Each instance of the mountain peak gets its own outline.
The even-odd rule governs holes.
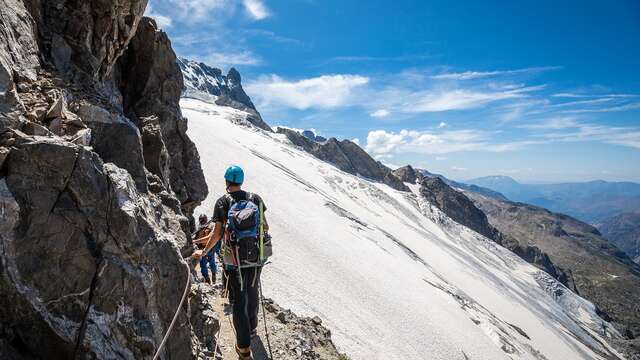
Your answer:
[[[239,72],[233,67],[231,67],[227,75],[227,79],[239,85],[241,84],[241,76]]]
[[[212,67],[204,63],[191,60],[184,58],[179,58],[177,62],[182,71],[184,80],[184,86],[182,96],[193,98],[216,104],[222,106],[226,106],[249,113],[247,120],[254,125],[267,131],[272,131],[269,125],[265,123],[250,98],[245,92],[241,84],[241,75],[233,66],[228,72],[226,76],[222,75],[222,71],[218,68]]]

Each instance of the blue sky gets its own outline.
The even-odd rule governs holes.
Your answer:
[[[640,181],[640,1],[445,1],[221,0],[151,0],[147,11],[170,36],[178,54],[227,70],[233,65],[242,73],[244,86],[268,124],[313,129],[325,136],[353,139],[381,161],[393,167],[409,163],[460,180],[487,175],[506,174],[522,181],[582,181],[594,179]]]

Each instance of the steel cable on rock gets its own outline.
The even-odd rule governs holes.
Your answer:
[[[185,262],[185,267],[187,271],[187,275],[185,288],[182,297],[171,322],[159,346],[154,355],[153,360],[157,360],[159,358],[160,354],[166,343],[177,320],[180,310],[182,307],[189,291],[191,283],[191,270],[189,264]],[[190,257],[186,259],[192,259]]]

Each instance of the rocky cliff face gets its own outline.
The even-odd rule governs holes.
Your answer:
[[[422,180],[424,176],[420,172],[416,170],[410,165],[405,166],[397,169],[393,171],[394,175],[403,182],[414,184],[417,182]]]
[[[613,321],[622,333],[632,340],[629,344],[636,343],[635,353],[639,350],[637,338],[640,334],[638,304],[640,300],[640,268],[625,254],[602,237],[597,229],[568,216],[551,212],[545,209],[530,205],[505,201],[473,193],[467,192],[478,207],[487,214],[490,223],[503,233],[518,241],[522,246],[526,244],[534,245],[547,254],[553,263],[565,270],[569,274],[576,292],[594,303],[604,312],[603,316],[608,317]]]
[[[178,62],[184,76],[184,81],[183,96],[190,97],[210,102],[214,102],[218,105],[227,106],[244,111],[250,114],[247,120],[254,125],[267,131],[273,131],[264,121],[249,97],[242,87],[241,75],[235,68],[231,68],[225,77],[220,69],[211,67],[201,62],[180,58]]]
[[[632,258],[636,263],[640,264],[640,213],[623,213],[606,219],[600,223],[599,223],[597,227],[604,237],[617,246]]]
[[[31,358],[59,357],[64,358],[150,358],[159,344],[178,304],[189,275],[183,256],[190,252],[188,233],[191,211],[208,194],[195,148],[185,134],[187,124],[178,106],[182,78],[169,42],[150,19],[142,19],[146,0],[76,1],[0,0],[0,119],[0,357]],[[203,346],[187,312],[183,310],[164,354],[165,359],[195,359]]]
[[[191,215],[193,209],[207,196],[207,186],[201,169],[199,156],[194,144],[186,135],[187,120],[182,117],[179,101],[183,85],[183,79],[181,71],[167,35],[159,31],[154,21],[148,18],[143,18],[138,27],[137,33],[129,45],[127,50],[118,62],[115,77],[124,99],[124,112],[141,130],[142,142],[149,145],[143,148],[145,164],[152,173],[160,178],[165,186],[170,186],[180,201],[184,210]]]
[[[276,131],[285,135],[293,144],[302,148],[309,153],[322,160],[331,163],[341,170],[351,174],[358,175],[374,180],[382,182],[397,190],[404,191],[409,191],[408,187],[387,167],[372,158],[369,154],[356,144],[348,140],[339,141],[335,137],[321,142],[313,140],[297,131],[291,129],[279,127]]]

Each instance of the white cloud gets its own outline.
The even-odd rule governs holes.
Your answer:
[[[243,3],[247,12],[253,19],[258,20],[262,20],[270,16],[270,10],[266,6],[261,0],[243,0]]]
[[[194,23],[205,21],[212,21],[211,13],[214,11],[231,11],[233,8],[233,0],[166,0],[177,10],[176,15],[183,19],[188,19],[189,22]]]
[[[523,87],[507,91],[490,92],[467,89],[458,89],[442,91],[425,91],[417,95],[419,97],[404,109],[408,112],[436,112],[471,109],[481,107],[489,103],[502,100],[520,98],[525,97],[527,92],[536,91],[542,88],[537,86],[535,87]]]
[[[639,97],[640,95],[636,94],[601,94],[603,95],[595,94],[573,93],[556,93],[552,95],[553,97],[568,98],[587,98],[596,97],[619,98],[628,98]]]
[[[350,140],[352,141],[352,142],[358,145],[360,145],[360,141],[359,138],[354,138]]]
[[[246,51],[234,52],[214,52],[210,53],[203,57],[194,57],[194,58],[202,61],[207,64],[211,66],[224,68],[232,66],[245,65],[245,66],[254,65],[258,65],[262,63],[261,59],[256,56],[251,52],[244,50]]]
[[[172,19],[168,17],[155,12],[154,11],[151,3],[149,3],[147,7],[144,15],[153,18],[156,22],[159,28],[163,29],[170,28],[173,24]]]
[[[444,128],[448,126],[449,125],[445,122],[440,122],[438,126],[438,128]]]
[[[456,166],[452,166],[451,169],[455,171],[463,172],[468,170],[467,168],[463,167]]]
[[[555,66],[547,66],[543,67],[535,67],[511,70],[483,71],[485,72],[473,71],[469,71],[454,73],[446,73],[435,75],[431,77],[432,79],[445,80],[470,80],[480,78],[496,76],[511,75],[527,73],[536,73],[546,71],[556,70],[561,69],[561,67]]]
[[[586,124],[578,124],[575,129],[567,132],[556,132],[540,134],[539,137],[549,141],[562,142],[570,142],[587,141],[600,142],[619,145],[636,148],[640,149],[640,129],[629,127],[621,127]]]
[[[515,150],[530,145],[542,143],[546,140],[523,140],[504,143],[493,143],[493,137],[498,133],[471,129],[462,130],[437,132],[408,130],[402,130],[398,133],[379,130],[369,132],[365,149],[372,154],[377,156],[402,153],[435,154],[444,154],[465,151],[477,151],[502,152]]]
[[[380,109],[368,114],[372,117],[381,118],[386,117],[391,114],[390,113],[387,109]]]
[[[572,117],[559,117],[557,118],[553,118],[547,119],[541,122],[528,124],[523,125],[519,126],[520,128],[533,129],[559,129],[574,128],[579,126],[576,120],[576,118]]]
[[[581,109],[567,110],[563,113],[597,113],[614,112],[618,112],[631,110],[640,109],[640,101],[635,103],[630,103],[622,105],[610,107],[602,108],[595,108]]]
[[[311,108],[329,109],[354,105],[355,90],[369,83],[369,78],[357,75],[327,75],[295,81],[289,81],[275,75],[258,78],[259,79],[246,85],[247,92],[264,106],[283,106],[303,110]]]

